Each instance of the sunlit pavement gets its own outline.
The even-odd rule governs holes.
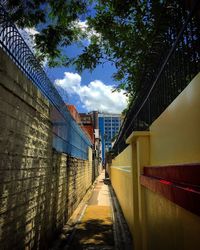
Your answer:
[[[79,206],[65,227],[59,241],[55,245],[52,250],[62,249],[63,250],[69,249],[70,250],[94,250],[98,249],[105,250],[117,250],[124,249],[131,250],[130,243],[130,239],[122,239],[122,234],[126,233],[127,228],[121,228],[120,230],[120,225],[124,223],[121,212],[119,209],[114,206],[113,201],[114,197],[113,191],[112,191],[108,180],[105,180],[105,173],[104,170],[97,179],[93,189],[88,193]]]
[[[98,178],[94,189],[83,214],[81,220],[78,224],[72,240],[68,249],[114,249],[113,225],[111,204],[110,197],[110,193],[107,185],[104,184],[103,180],[105,176],[105,172],[103,172]]]

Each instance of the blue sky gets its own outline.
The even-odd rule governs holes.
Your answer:
[[[113,65],[109,62],[105,63],[107,64],[97,66],[95,70],[91,72],[89,70],[85,70],[85,71],[81,73],[82,78],[82,82],[83,84],[87,84],[89,82],[97,79],[101,79],[104,82],[108,82],[106,83],[116,85],[116,82],[112,79],[112,75],[116,70],[115,66]],[[58,78],[58,77],[62,77],[64,72],[67,71],[71,72],[76,73],[76,71],[74,67],[67,67],[69,68],[63,67],[57,67],[53,68],[46,68],[49,75],[51,75],[51,79],[54,80]],[[65,49],[65,53],[70,57],[73,57],[81,53],[82,49],[75,45],[73,45]]]
[[[91,72],[89,70],[85,70],[85,71],[81,73],[81,85],[86,86],[91,82],[96,80],[100,80],[101,81],[107,85],[110,85],[115,86],[116,84],[112,78],[112,75],[115,71],[115,67],[109,63],[106,63],[106,64],[102,66],[102,65],[97,66],[95,70]],[[76,73],[77,73],[74,67],[67,67],[69,68],[61,67],[58,67],[54,68],[47,68],[46,70],[48,75],[52,82],[54,82],[58,79],[63,79],[64,75],[65,72]],[[64,91],[62,96],[64,100],[76,106],[79,112],[87,112],[88,110],[84,108],[81,102],[79,97],[75,94],[71,95],[68,94],[66,89],[67,96],[65,100],[64,93]],[[72,50],[76,50],[76,46],[72,46]],[[62,94],[62,90],[58,92]]]
[[[93,72],[86,70],[80,74],[76,71],[74,67],[61,67],[49,68],[45,65],[45,69],[50,79],[55,86],[62,97],[64,101],[70,104],[74,104],[79,112],[88,112],[94,110],[113,113],[120,113],[126,106],[126,98],[123,92],[113,92],[113,88],[117,84],[112,78],[112,74],[116,71],[115,66],[108,62],[103,65],[98,65]],[[73,57],[81,53],[82,48],[76,45],[72,45],[64,50],[64,51],[69,57]],[[24,31],[20,33],[22,33],[30,48],[34,46],[34,42],[30,41],[29,34],[34,35],[36,31],[33,29],[26,29],[26,34]],[[86,23],[83,21],[79,21],[82,26],[85,27]],[[90,40],[86,41],[86,45]]]

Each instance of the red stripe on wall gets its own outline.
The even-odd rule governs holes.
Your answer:
[[[200,165],[199,163],[197,164],[189,164],[172,166],[156,167],[144,167],[144,175],[147,176],[158,177],[156,178],[165,179],[174,182],[181,183],[185,183],[187,184],[200,186]]]
[[[141,175],[141,184],[154,192],[158,193],[163,196],[169,200],[182,207],[199,216],[200,216],[200,184],[199,180],[200,176],[200,164],[190,165],[173,166],[161,167],[144,167],[144,175]]]

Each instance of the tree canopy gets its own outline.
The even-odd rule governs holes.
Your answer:
[[[137,96],[143,86],[143,82],[148,82],[147,78],[151,79],[152,75],[156,70],[160,63],[163,55],[169,48],[173,37],[173,27],[169,31],[169,23],[173,23],[173,18],[179,1],[155,0],[85,0],[25,0],[10,0],[4,1],[4,5],[9,12],[13,20],[20,27],[39,27],[39,32],[35,38],[37,53],[39,59],[48,58],[50,66],[74,64],[79,72],[88,69],[93,70],[99,64],[103,64],[108,61],[112,62],[115,66],[117,70],[113,77],[118,83],[118,89],[125,89],[131,101]],[[63,48],[76,42],[80,42],[85,38],[89,39],[89,44],[83,47],[83,52],[77,58],[70,58],[63,53]],[[80,19],[86,19],[87,28],[83,29],[77,24]]]

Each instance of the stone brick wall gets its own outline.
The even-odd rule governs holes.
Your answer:
[[[75,159],[76,158],[69,157],[68,161],[68,165],[70,166],[68,169],[68,216],[69,218],[72,214],[74,210],[78,205],[85,194],[86,191],[90,186],[92,182],[92,163],[87,161]]]
[[[32,83],[24,75],[2,50],[0,50],[0,154],[0,249],[6,250],[17,249],[48,249],[48,244],[55,234],[63,225],[74,210],[91,184],[91,162],[71,158],[65,154],[55,152],[52,148],[52,126],[49,115],[51,106],[48,101]]]

